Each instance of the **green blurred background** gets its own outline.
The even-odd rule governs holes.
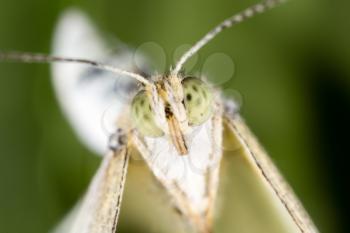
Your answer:
[[[348,149],[350,126],[350,2],[338,0],[301,0],[293,1],[225,32],[200,51],[198,69],[203,61],[211,54],[221,52],[230,56],[235,63],[236,72],[233,78],[221,87],[237,90],[242,96],[242,114],[303,202],[321,232],[350,232],[348,221],[349,199],[347,165],[349,153]],[[50,81],[49,65],[0,64],[0,233],[17,232],[48,232],[69,209],[84,191],[100,160],[83,146],[78,140],[64,118],[55,99]],[[110,32],[129,45],[136,47],[147,41],[156,42],[166,50],[169,66],[175,48],[180,44],[193,43],[217,23],[234,13],[256,2],[252,1],[218,0],[181,0],[175,1],[153,0],[131,0],[127,1],[109,0],[91,1],[45,0],[0,0],[0,50],[17,50],[49,53],[51,38],[57,17],[68,6],[78,6],[88,13],[102,31]],[[120,221],[120,232],[159,232],[158,228],[147,221],[152,212],[135,214],[137,207],[147,200],[146,196],[157,196],[157,191],[139,176],[146,173],[143,165],[135,164],[131,169]]]

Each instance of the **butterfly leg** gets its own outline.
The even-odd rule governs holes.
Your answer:
[[[118,128],[115,133],[113,133],[109,136],[108,145],[109,150],[115,152],[120,148],[126,144],[127,144],[127,136],[125,132],[122,128]]]

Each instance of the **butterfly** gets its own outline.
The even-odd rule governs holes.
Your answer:
[[[119,41],[113,41],[120,46],[112,53],[83,13],[75,9],[66,11],[60,19],[54,37],[53,56],[27,53],[0,53],[0,60],[13,60],[25,62],[47,62],[52,63],[53,82],[58,99],[67,118],[81,139],[87,146],[98,154],[105,155],[84,197],[64,222],[57,228],[55,232],[110,233],[117,231],[118,216],[120,212],[130,156],[136,151],[140,154],[158,182],[166,190],[173,205],[185,220],[197,233],[213,233],[214,216],[218,192],[220,166],[223,154],[224,143],[236,149],[244,162],[240,165],[255,175],[257,181],[270,201],[272,211],[280,217],[281,225],[290,232],[317,232],[316,227],[290,188],[240,116],[238,106],[234,101],[225,99],[218,90],[200,77],[188,76],[183,69],[185,63],[220,32],[280,4],[284,0],[265,0],[225,20],[207,34],[182,55],[175,65],[168,73],[152,76],[147,64],[147,59],[140,54],[135,59],[133,50]],[[139,60],[138,66],[132,61]]]

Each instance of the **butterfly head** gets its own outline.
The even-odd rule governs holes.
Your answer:
[[[170,75],[166,77],[160,77],[151,85],[146,86],[145,88],[137,93],[132,102],[131,109],[131,115],[133,124],[143,137],[167,137],[175,147],[179,154],[184,155],[188,153],[188,140],[186,140],[186,136],[193,128],[202,124],[210,118],[213,112],[213,94],[211,89],[208,84],[197,78],[193,77],[187,77],[183,78],[178,75]]]

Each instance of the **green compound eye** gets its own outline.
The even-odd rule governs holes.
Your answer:
[[[199,125],[203,123],[211,116],[213,109],[213,95],[211,91],[208,86],[204,82],[199,79],[191,77],[187,77],[182,81],[184,92],[184,103],[186,108],[188,120],[189,120],[189,124],[194,125]]]
[[[154,112],[153,112],[151,107],[150,100],[145,91],[140,91],[134,98],[132,102],[131,112],[132,116],[132,120],[134,125],[140,132],[142,134],[145,136],[156,137],[162,136],[163,134],[162,130],[155,124]]]

